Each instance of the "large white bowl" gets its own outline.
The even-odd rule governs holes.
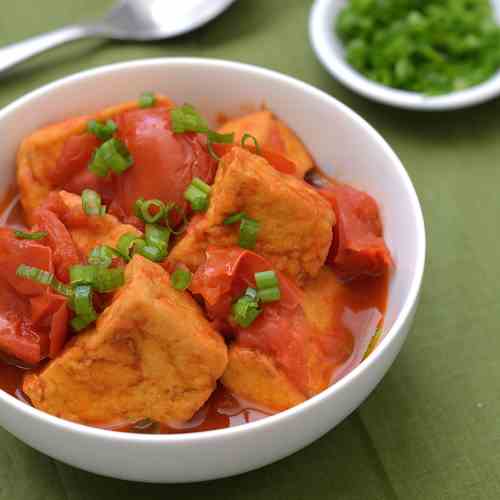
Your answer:
[[[437,96],[429,96],[419,93],[400,90],[380,84],[365,77],[355,69],[346,61],[343,44],[336,35],[334,26],[336,17],[342,8],[347,4],[349,0],[316,0],[311,10],[309,22],[309,35],[312,46],[319,60],[330,73],[342,83],[354,91],[370,99],[389,105],[407,109],[428,111],[451,110],[473,106],[494,98],[500,96],[500,71],[483,83],[464,90]],[[490,0],[496,19],[500,23],[500,0]]]
[[[50,84],[23,97],[0,111],[0,133],[2,141],[0,192],[13,182],[16,150],[24,137],[42,125],[128,99],[134,99],[145,90],[160,91],[180,103],[191,102],[213,121],[218,113],[234,116],[250,105],[259,107],[263,102],[294,128],[313,154],[318,164],[328,172],[371,193],[380,203],[386,239],[397,265],[390,286],[385,336],[371,356],[336,384],[315,397],[289,410],[257,422],[227,429],[180,435],[150,435],[119,433],[84,426],[57,418],[37,410],[0,391],[0,424],[24,442],[50,456],[86,470],[113,477],[150,482],[186,482],[213,479],[249,471],[280,459],[304,447],[334,427],[362,403],[386,373],[400,350],[407,335],[416,309],[425,261],[425,236],[422,212],[412,183],[398,158],[378,133],[360,117],[335,99],[306,84],[275,72],[243,64],[216,60],[180,58],[136,61],[108,66],[80,73]]]

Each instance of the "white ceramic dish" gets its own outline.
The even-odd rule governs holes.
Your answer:
[[[91,472],[125,479],[155,482],[182,482],[206,480],[237,474],[271,463],[304,447],[334,427],[361,404],[383,377],[403,345],[416,309],[425,261],[425,233],[421,209],[411,181],[396,155],[376,131],[361,118],[341,103],[309,85],[277,73],[256,67],[225,61],[181,58],[137,61],[103,67],[77,74],[50,84],[25,96],[0,111],[0,133],[2,137],[2,155],[0,159],[0,193],[13,181],[16,149],[24,137],[42,125],[128,99],[135,99],[142,91],[152,89],[166,94],[179,103],[189,101],[212,120],[221,112],[230,115],[240,114],[242,106],[267,104],[278,115],[294,128],[313,153],[317,162],[328,172],[369,192],[380,201],[386,239],[394,258],[396,267],[390,286],[385,336],[372,355],[338,383],[301,405],[271,417],[238,427],[194,434],[164,435],[125,434],[92,428],[65,421],[39,411],[0,391],[0,424],[23,441],[50,456]]]
[[[366,78],[348,64],[344,57],[344,50],[341,42],[334,33],[334,22],[339,11],[346,4],[348,0],[316,0],[311,10],[309,22],[309,35],[312,46],[318,58],[325,68],[337,79],[346,86],[367,98],[383,103],[398,107],[416,110],[437,111],[464,108],[484,102],[500,95],[500,72],[487,81],[470,89],[441,96],[429,97],[421,94],[394,89],[377,83]],[[497,16],[497,19],[500,23],[500,0],[491,0]]]

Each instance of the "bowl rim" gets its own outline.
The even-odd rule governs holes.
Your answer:
[[[357,71],[333,50],[329,40],[334,35],[332,23],[327,15],[328,8],[335,2],[340,0],[315,0],[309,14],[309,37],[311,45],[318,59],[331,75],[347,87],[359,94],[374,101],[396,107],[407,109],[425,111],[449,111],[473,106],[490,100],[500,95],[500,70],[486,81],[467,89],[438,96],[427,96],[415,92],[405,91],[389,87],[370,80]]]
[[[47,84],[26,94],[0,110],[0,123],[9,115],[33,99],[43,96],[62,87],[103,74],[133,70],[144,70],[156,66],[177,67],[202,66],[210,68],[221,67],[243,73],[249,73],[271,79],[322,99],[335,106],[369,134],[387,154],[408,194],[416,223],[415,229],[417,237],[416,265],[414,269],[407,297],[394,323],[380,342],[374,352],[344,377],[320,393],[292,408],[256,421],[228,428],[177,434],[142,434],[108,430],[77,423],[54,416],[37,409],[0,390],[0,405],[4,404],[12,407],[28,418],[40,421],[63,432],[83,434],[90,438],[96,438],[110,442],[163,444],[184,442],[193,444],[201,441],[225,439],[242,433],[269,428],[280,422],[293,419],[301,413],[309,411],[316,405],[328,399],[352,383],[379,361],[411,316],[418,298],[424,272],[426,248],[426,237],[422,210],[416,193],[409,176],[398,157],[378,132],[360,116],[338,100],[313,86],[297,79],[278,72],[253,65],[219,59],[181,57],[144,59],[106,65],[73,74]]]

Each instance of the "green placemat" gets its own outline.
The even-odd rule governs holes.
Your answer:
[[[500,208],[500,99],[467,111],[444,114],[423,114],[394,110],[367,101],[336,84],[316,60],[308,43],[307,24],[310,2],[303,0],[238,0],[223,16],[194,33],[175,40],[148,44],[84,41],[52,51],[0,81],[0,106],[5,105],[28,91],[62,76],[103,64],[140,58],[180,55],[222,58],[248,62],[277,70],[314,84],[352,107],[378,129],[400,155],[413,180],[423,206],[429,243],[426,276],[415,326],[399,358],[378,388],[361,408],[329,434],[306,449],[274,465],[235,478],[193,485],[146,485],[103,478],[63,465],[34,451],[4,431],[0,431],[0,500],[65,499],[69,500],[195,498],[224,500],[259,499],[293,500],[306,499],[496,500],[500,498],[500,302],[499,258],[500,242],[497,231]],[[102,13],[110,3],[99,0],[18,0],[0,15],[0,45]]]

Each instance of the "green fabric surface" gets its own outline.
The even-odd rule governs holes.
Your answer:
[[[286,73],[317,86],[353,108],[379,130],[397,152],[410,173],[423,206],[428,236],[428,258],[420,305],[410,337],[388,375],[361,408],[330,433],[306,449],[269,467],[229,479],[192,485],[148,485],[103,478],[70,467],[41,455],[0,429],[0,500],[65,499],[69,500],[193,498],[242,499],[312,499],[491,500],[500,498],[500,319],[500,281],[498,275],[500,240],[496,233],[500,203],[498,196],[500,181],[500,99],[466,111],[436,114],[427,114],[395,110],[365,100],[336,83],[317,61],[308,42],[307,23],[311,2],[303,0],[238,0],[224,15],[194,33],[174,40],[144,44],[94,41],[79,41],[37,58],[0,81],[0,106],[54,79],[103,64],[146,57],[191,56],[223,58],[251,63]],[[42,0],[18,0],[0,15],[0,45],[105,12],[110,0]]]

